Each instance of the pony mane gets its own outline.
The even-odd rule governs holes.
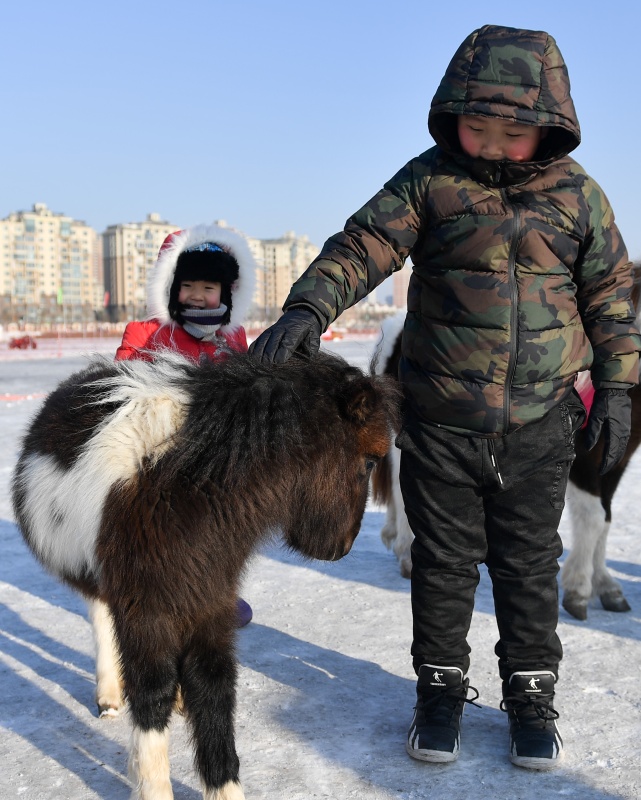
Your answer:
[[[184,422],[174,435],[174,446],[163,455],[163,480],[173,481],[178,473],[183,473],[195,487],[211,480],[222,486],[246,478],[250,467],[255,468],[257,456],[262,462],[303,458],[306,450],[320,447],[341,418],[348,394],[352,392],[356,382],[371,381],[360,370],[334,355],[320,354],[313,359],[294,358],[281,365],[262,365],[247,354],[232,353],[223,362],[194,364],[174,354],[161,354],[149,368],[156,371],[156,382],[163,385],[165,380],[188,397]]]

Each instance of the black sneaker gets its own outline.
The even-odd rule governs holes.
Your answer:
[[[553,706],[555,676],[551,671],[541,672],[516,672],[510,677],[509,682],[504,683],[501,709],[507,712],[510,724],[510,759],[516,765],[530,769],[547,770],[556,768],[562,759],[563,745],[556,723],[559,715]]]
[[[441,667],[425,664],[420,667],[417,685],[417,702],[406,745],[407,752],[412,757],[419,760],[440,763],[452,762],[458,757],[460,745],[460,722],[465,702],[472,703],[479,695],[475,688],[471,689],[477,694],[470,700],[466,699],[470,681],[464,678],[462,670],[457,667]]]

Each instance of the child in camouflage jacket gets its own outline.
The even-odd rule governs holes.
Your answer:
[[[324,245],[322,252],[293,286],[280,320],[258,338],[251,349],[257,359],[280,362],[297,350],[311,355],[318,348],[320,333],[345,309],[364,297],[411,256],[412,265],[399,375],[405,393],[404,424],[396,444],[401,448],[401,484],[408,519],[415,537],[412,553],[413,660],[418,677],[416,706],[407,741],[408,754],[423,761],[448,762],[458,757],[461,712],[468,699],[470,652],[467,639],[481,563],[485,563],[492,581],[499,638],[496,648],[510,726],[510,756],[515,765],[545,770],[558,765],[563,750],[553,701],[562,649],[556,631],[558,619],[557,561],[563,550],[558,532],[576,433],[586,413],[573,387],[577,373],[589,369],[596,392],[588,424],[589,443],[605,440],[603,472],[623,456],[630,429],[630,401],[626,391],[638,381],[640,340],[631,299],[632,269],[610,206],[599,185],[568,155],[581,141],[566,68],[554,39],[545,32],[486,26],[473,32],[456,52],[432,101],[428,127],[437,145],[410,161]]]

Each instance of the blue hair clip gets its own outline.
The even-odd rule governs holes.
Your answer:
[[[216,244],[212,242],[205,242],[186,249],[185,252],[224,252],[222,248]]]

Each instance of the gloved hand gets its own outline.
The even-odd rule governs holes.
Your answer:
[[[263,332],[249,347],[249,353],[257,360],[263,363],[284,363],[296,352],[311,357],[319,351],[320,347],[321,324],[319,319],[312,311],[299,307],[295,307],[285,312],[279,320]]]
[[[600,476],[604,474],[614,467],[623,458],[631,432],[631,401],[627,389],[617,388],[597,388],[595,394],[586,429],[586,445],[589,451],[596,445],[603,430],[604,444],[604,452],[599,471]]]

